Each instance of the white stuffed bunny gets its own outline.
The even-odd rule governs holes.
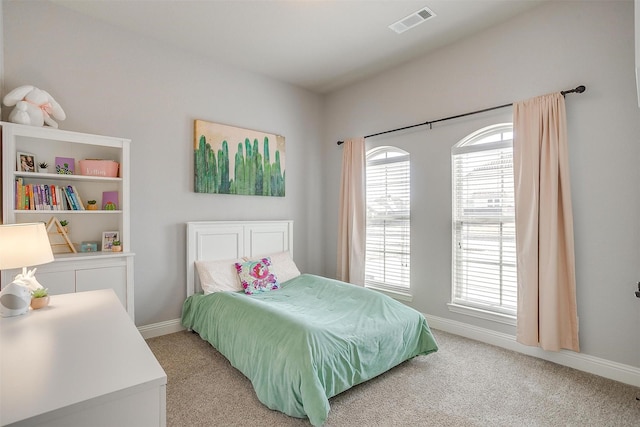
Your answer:
[[[9,116],[9,121],[15,123],[36,126],[42,126],[46,124],[51,127],[58,128],[57,122],[52,119],[52,117],[58,120],[64,120],[67,116],[61,107],[48,92],[42,90],[30,85],[25,85],[17,88],[8,93],[4,98],[3,103],[9,107],[16,105]]]

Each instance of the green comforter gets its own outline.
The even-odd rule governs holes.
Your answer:
[[[279,290],[249,296],[243,293],[221,292],[208,295],[196,294],[186,300],[183,307],[182,324],[209,342],[251,381],[260,401],[269,407],[295,417],[307,417],[314,426],[322,425],[326,420],[330,409],[328,398],[376,376],[412,357],[437,351],[437,345],[423,316],[418,312],[380,293],[342,282],[312,275],[305,274],[284,283]]]

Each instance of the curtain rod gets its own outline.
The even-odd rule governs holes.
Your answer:
[[[421,123],[385,131],[365,136],[364,139],[368,138],[381,135],[400,131],[416,127],[428,125],[431,127],[432,124],[440,122],[472,115],[503,108],[508,107],[514,105],[512,103],[502,105],[466,113]],[[583,85],[582,85],[570,90],[561,91],[562,96],[572,93],[583,93],[587,88]],[[336,145],[342,145],[345,141],[338,141]]]

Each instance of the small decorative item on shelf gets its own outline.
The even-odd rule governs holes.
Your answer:
[[[111,160],[91,159],[78,160],[79,167],[79,171],[80,175],[94,176],[113,177],[118,177],[119,163]]]
[[[68,234],[69,232],[69,222],[66,220],[62,220],[61,219],[60,224],[65,232],[66,233]]]
[[[101,251],[113,251],[113,246],[116,241],[120,242],[120,235],[118,231],[106,231],[102,233],[102,242]]]
[[[102,205],[104,210],[118,210],[118,203],[119,195],[118,191],[104,191],[102,197]]]
[[[39,172],[44,173],[48,173],[48,163],[46,162],[41,162],[38,164],[39,168]]]
[[[38,126],[48,125],[54,128],[58,128],[58,123],[53,119],[60,120],[66,120],[66,114],[58,102],[46,91],[30,85],[24,85],[16,88],[11,91],[4,97],[3,102],[6,106],[10,107],[15,106],[9,115],[8,120],[11,122],[25,125]]]
[[[98,210],[97,201],[95,200],[88,200],[87,205],[87,210]]]
[[[97,252],[99,243],[100,242],[84,241],[81,243],[80,250],[82,252]]]
[[[37,163],[35,155],[31,153],[21,152],[17,152],[16,156],[17,158],[17,171],[22,172],[36,172],[36,163]]]
[[[75,158],[55,157],[55,165],[56,173],[66,175],[73,175],[75,171]]]
[[[112,244],[112,251],[115,252],[121,252],[122,250],[121,242],[118,240],[114,240]]]
[[[52,249],[54,253],[69,253],[67,252],[77,253],[75,246],[71,241],[68,235],[68,220],[60,221],[55,217],[51,217],[45,226],[48,233],[49,241]],[[64,221],[65,226],[61,225]]]
[[[48,288],[38,288],[31,292],[31,296],[32,296],[30,305],[32,309],[36,310],[47,306],[49,303]]]

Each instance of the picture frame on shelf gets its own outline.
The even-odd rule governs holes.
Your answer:
[[[102,210],[119,210],[119,195],[118,191],[104,191],[102,195]]]
[[[101,251],[112,252],[113,242],[120,240],[120,233],[117,231],[106,231],[102,233],[102,238]]]
[[[22,172],[36,172],[36,166],[37,164],[36,157],[34,154],[26,152],[16,152],[17,167],[17,171]]]
[[[71,175],[75,174],[75,159],[66,157],[55,157],[55,173],[60,174],[67,175]]]

